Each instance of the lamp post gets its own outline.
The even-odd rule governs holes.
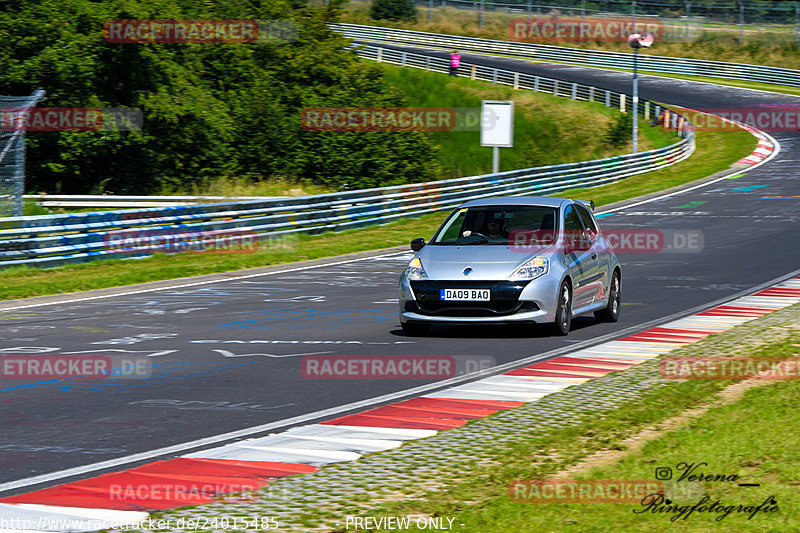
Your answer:
[[[638,66],[638,54],[639,48],[651,46],[654,40],[654,36],[648,32],[645,36],[638,34],[632,34],[627,39],[628,44],[634,49],[633,66],[632,101],[632,153],[637,153],[638,149],[638,74],[637,70]]]

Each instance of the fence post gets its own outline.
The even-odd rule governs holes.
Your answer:
[[[571,98],[572,100],[576,100],[577,98],[577,83],[573,83],[572,85]]]
[[[554,80],[554,84],[553,93],[554,96],[558,96],[558,81],[560,80]]]
[[[530,24],[532,20],[532,0],[527,0],[527,11],[526,9],[527,15],[527,20],[528,24]]]
[[[534,92],[539,92],[539,88],[540,80],[539,76],[535,76],[534,81]]]
[[[379,63],[382,61],[382,48],[378,46],[377,51],[376,62]]]
[[[795,42],[796,45],[800,46],[800,3],[795,2],[794,6],[795,10],[795,26],[794,30]]]
[[[611,97],[610,90],[606,90],[605,93],[605,105],[606,107],[610,107],[611,103]]]
[[[430,56],[426,56],[425,65],[425,69],[426,71],[430,70]]]
[[[650,102],[645,100],[644,105],[644,119],[647,120],[650,118]]]
[[[476,79],[476,65],[472,65],[471,70],[471,79],[474,80]]]
[[[519,89],[519,72],[515,72],[514,75],[514,81],[513,88],[515,89]]]
[[[593,102],[594,100],[594,86],[590,86],[589,89],[589,93],[588,100],[589,102]]]
[[[479,24],[479,27],[481,30],[484,26],[484,6],[485,0],[480,0]]]
[[[407,52],[402,52],[401,55],[401,61],[400,65],[402,66],[406,66],[407,56]]]
[[[428,7],[428,22],[432,22],[433,20],[433,0],[429,0]]]
[[[626,95],[624,94],[620,94],[620,112],[625,112],[625,107]]]
[[[496,84],[497,82],[498,73],[498,69],[494,68],[492,72],[492,84]]]
[[[740,45],[744,44],[744,5],[743,0],[737,0],[739,7],[739,12],[740,40]]]
[[[690,35],[690,20],[691,6],[691,2],[686,0],[685,4],[686,12],[686,22],[685,37],[688,42]]]

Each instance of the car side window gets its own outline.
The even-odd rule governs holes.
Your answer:
[[[456,240],[460,237],[461,231],[466,219],[466,209],[461,209],[456,216],[452,217],[447,226],[443,230],[441,237],[438,238],[438,242],[447,242]]]
[[[592,235],[598,235],[598,230],[592,216],[586,207],[582,205],[578,204],[574,204],[575,207],[582,221],[584,226]]]
[[[573,205],[569,205],[565,210],[565,229],[568,233],[575,232],[573,235],[579,234],[583,232],[583,227],[580,220],[579,216],[575,209]]]

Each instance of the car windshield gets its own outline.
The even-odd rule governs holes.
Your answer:
[[[557,209],[553,207],[537,206],[517,206],[500,205],[496,206],[482,206],[457,209],[447,218],[434,236],[430,244],[439,245],[467,245],[472,244],[507,245],[518,235],[547,233],[552,234],[556,229]]]

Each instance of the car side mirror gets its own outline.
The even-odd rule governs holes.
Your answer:
[[[414,252],[418,252],[419,251],[424,247],[426,243],[424,238],[417,238],[413,240],[412,240],[410,244],[411,248]]]

